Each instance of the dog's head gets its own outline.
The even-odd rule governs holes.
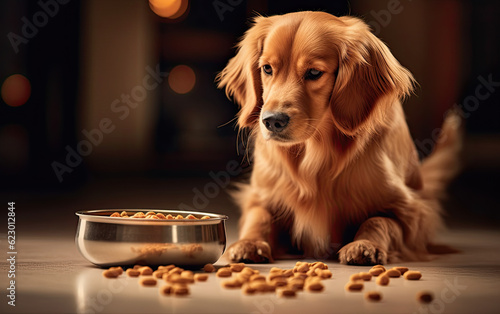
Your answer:
[[[371,33],[367,25],[359,19],[351,17],[338,17],[322,12],[299,12],[278,16],[255,18],[253,26],[248,30],[239,44],[236,56],[232,58],[218,77],[220,88],[225,87],[227,95],[232,97],[242,107],[237,117],[240,128],[258,126],[263,137],[286,145],[305,141],[313,135],[327,118],[332,121],[336,128],[345,135],[353,137],[363,131],[375,130],[382,121],[384,112],[393,101],[411,92],[413,85],[413,79],[409,71],[402,67],[382,42]]]

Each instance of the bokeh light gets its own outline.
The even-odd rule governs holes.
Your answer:
[[[171,89],[175,92],[179,94],[184,94],[190,92],[193,88],[195,84],[196,80],[196,76],[192,68],[188,66],[184,65],[178,65],[171,70],[168,77],[168,82]]]
[[[31,94],[31,86],[29,80],[25,76],[18,74],[14,74],[5,79],[2,85],[1,90],[1,96],[4,102],[8,105],[13,107],[17,107],[22,105],[26,103],[29,98]]]
[[[162,17],[174,20],[182,16],[186,11],[188,7],[188,0],[149,0],[150,7],[154,13],[161,17]]]

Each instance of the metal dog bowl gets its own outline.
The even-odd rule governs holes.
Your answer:
[[[81,254],[91,262],[102,267],[136,265],[163,265],[172,264],[189,267],[197,267],[216,262],[224,252],[226,243],[225,221],[228,216],[210,213],[170,210],[144,209],[125,209],[129,216],[137,212],[145,212],[152,211],[166,215],[170,214],[175,217],[179,214],[185,217],[190,214],[198,218],[205,216],[212,217],[208,219],[183,219],[167,220],[135,218],[110,217],[111,213],[124,211],[122,210],[104,209],[106,210],[89,210],[75,212],[80,217],[76,235],[76,244]]]

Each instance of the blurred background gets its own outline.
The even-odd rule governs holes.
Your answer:
[[[249,19],[257,14],[271,15],[303,10],[321,10],[337,15],[353,15],[363,18],[389,47],[398,60],[413,73],[420,86],[404,105],[409,126],[420,154],[425,157],[430,151],[446,111],[454,106],[462,108],[466,125],[463,172],[450,187],[449,222],[452,226],[470,225],[497,226],[499,220],[500,138],[500,2],[493,0],[354,0],[350,1],[182,0],[1,0],[0,5],[0,82],[1,86],[0,117],[0,194],[3,202],[16,201],[21,221],[36,223],[50,214],[72,216],[74,211],[84,208],[192,208],[229,214],[237,218],[237,210],[224,190],[230,183],[239,180],[249,168],[243,157],[244,146],[237,142],[234,118],[237,108],[214,83],[215,76],[235,53],[234,45],[249,25]],[[61,228],[40,227],[53,236]],[[74,223],[67,227],[74,232]]]

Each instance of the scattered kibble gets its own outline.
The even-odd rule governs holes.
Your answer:
[[[203,268],[204,271],[210,273],[215,271],[216,270],[214,266],[211,264],[206,264]]]
[[[376,279],[376,283],[379,285],[383,286],[387,286],[389,284],[390,280],[389,276],[385,275],[381,275]]]
[[[218,270],[216,274],[218,278],[219,277],[230,277],[232,275],[232,271],[231,270],[229,267],[223,267]]]
[[[121,274],[118,270],[112,269],[107,269],[102,272],[103,276],[107,278],[117,278]]]
[[[426,291],[421,291],[417,293],[417,297],[416,297],[419,302],[425,303],[429,303],[433,301],[434,297],[432,292]]]
[[[130,277],[136,277],[140,276],[140,271],[136,269],[130,268],[126,270],[126,274]]]
[[[380,301],[382,298],[382,294],[380,292],[376,291],[369,291],[365,293],[365,299],[376,302]]]
[[[152,276],[144,276],[139,279],[139,284],[143,286],[148,286],[153,287],[151,286],[156,286],[157,282],[157,280]]]
[[[363,289],[364,285],[362,281],[349,281],[345,286],[345,290],[348,291],[360,291]]]
[[[403,276],[405,279],[410,280],[419,280],[422,276],[422,274],[418,271],[407,271]]]

